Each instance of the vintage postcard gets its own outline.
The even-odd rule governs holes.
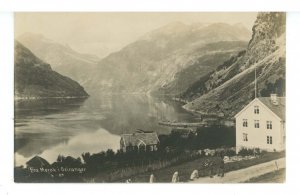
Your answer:
[[[286,25],[286,14],[282,12],[198,12],[157,12],[41,13],[15,13],[14,78],[15,129],[14,134],[14,181],[19,183],[159,183],[285,183],[285,135]]]

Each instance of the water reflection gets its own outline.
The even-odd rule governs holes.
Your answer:
[[[115,135],[111,134],[104,129],[100,129],[95,132],[81,133],[69,139],[59,143],[52,148],[48,148],[38,153],[42,157],[46,159],[49,163],[55,162],[59,154],[66,156],[80,157],[83,152],[97,153],[97,152],[108,149],[108,148],[112,149],[116,151],[120,147],[115,143],[119,143],[120,136]],[[31,153],[31,156],[24,157],[20,152],[16,152],[15,157],[15,162],[16,166],[25,165],[26,162],[36,155]]]
[[[116,149],[119,147],[119,134],[126,133],[132,132],[137,129],[152,130],[165,134],[170,132],[169,127],[163,127],[158,125],[158,120],[185,121],[189,121],[193,120],[193,116],[182,109],[180,104],[161,98],[156,98],[145,95],[94,95],[86,99],[56,99],[16,103],[15,118],[15,143],[16,165],[35,155],[41,155],[50,161],[55,160],[59,154],[72,155],[79,157],[82,152],[98,152],[109,148]]]
[[[48,115],[52,113],[67,112],[74,110],[77,110],[86,100],[86,98],[65,98],[67,99],[59,98],[50,98],[48,99],[27,100],[21,100],[15,101],[15,115],[16,117],[25,115],[34,116],[44,115]]]

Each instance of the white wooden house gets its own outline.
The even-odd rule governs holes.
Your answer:
[[[272,93],[270,97],[262,97],[256,98],[235,115],[236,123],[236,149],[237,153],[241,148],[258,148],[269,151],[278,151],[285,150],[285,97],[279,97],[275,94]]]

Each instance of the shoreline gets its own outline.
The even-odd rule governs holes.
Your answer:
[[[65,97],[14,97],[14,101],[30,100],[37,100],[52,99],[82,99],[90,97],[91,96],[67,96]]]

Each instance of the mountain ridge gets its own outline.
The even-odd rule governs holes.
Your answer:
[[[31,50],[34,54],[45,62],[51,64],[53,69],[58,72],[71,78],[77,81],[82,85],[85,81],[84,77],[95,67],[97,63],[100,59],[97,56],[89,54],[80,53],[74,50],[68,45],[64,45],[50,39],[41,34],[31,33],[27,32],[17,37],[17,40],[26,47]]]
[[[85,91],[83,87],[81,86],[75,81],[52,70],[50,64],[44,62],[40,59],[35,56],[30,50],[17,41],[15,41],[15,99],[28,99],[51,98],[69,98],[74,97],[79,98],[88,97],[88,95]]]
[[[277,93],[280,95],[285,95],[285,90],[284,86],[285,80],[285,13],[273,12],[270,13],[259,13],[252,29],[253,33],[252,37],[248,44],[246,51],[238,56],[233,57],[232,59],[224,63],[218,70],[207,76],[201,83],[198,89],[196,88],[189,93],[184,95],[187,99],[192,96],[193,91],[199,91],[199,94],[192,98],[188,104],[184,105],[184,108],[203,114],[220,114],[230,118],[230,117],[234,116],[236,110],[240,110],[245,105],[251,101],[254,97],[254,71],[257,70],[258,96],[268,96],[272,93]]]
[[[206,54],[213,55],[213,53],[218,51],[220,56],[215,58],[220,58],[217,64],[246,47],[246,44],[236,42],[242,42],[252,34],[245,35],[244,32],[240,35],[237,28],[231,25],[225,24],[221,25],[224,31],[220,31],[220,24],[214,25],[208,25],[195,31],[194,26],[177,23],[173,23],[151,31],[136,41],[126,46],[119,51],[112,53],[101,60],[85,85],[88,91],[97,90],[105,91],[107,93],[113,92],[136,93],[150,93],[159,91],[164,86],[168,83],[173,81],[176,74],[194,63]],[[213,43],[230,42],[237,43],[230,46],[233,46],[226,51],[218,48],[214,48],[210,51],[202,49]],[[212,31],[216,36],[211,35]],[[234,31],[235,34],[229,33]],[[215,67],[217,65],[211,65]]]

